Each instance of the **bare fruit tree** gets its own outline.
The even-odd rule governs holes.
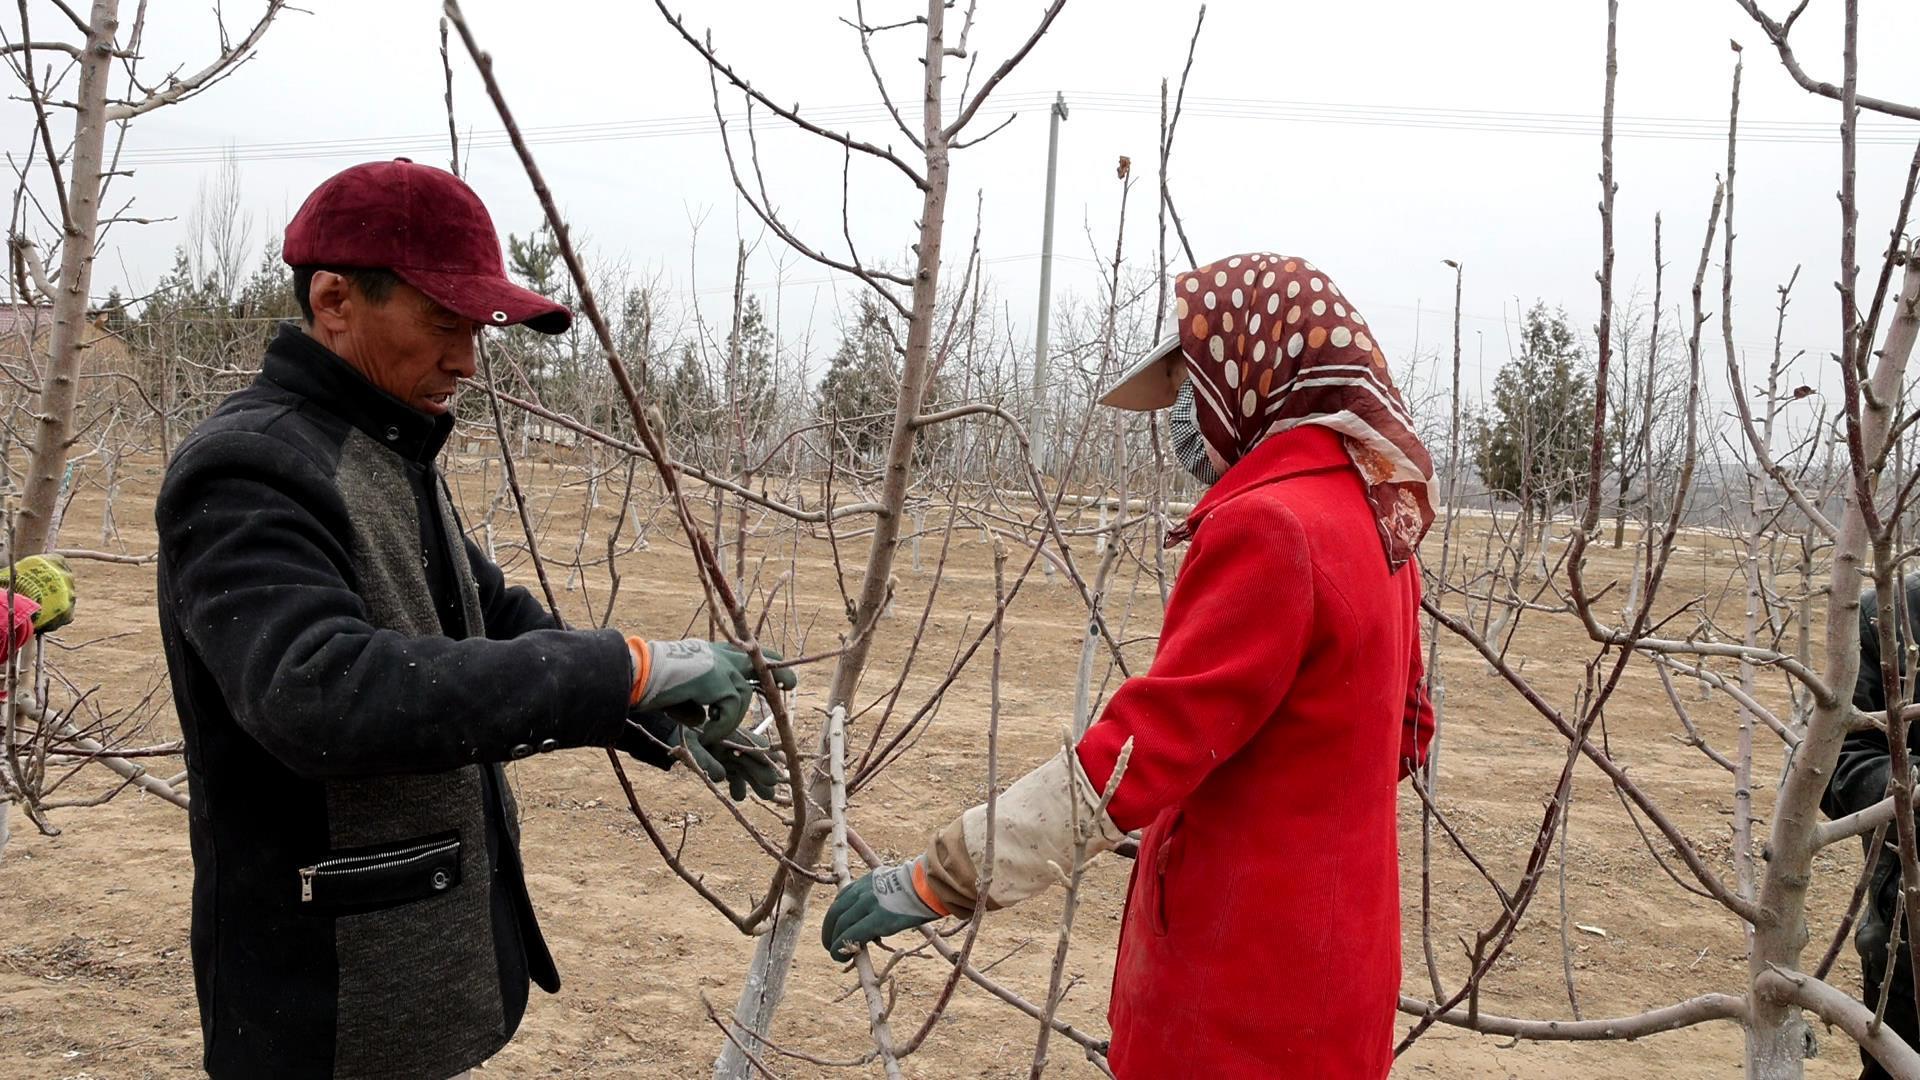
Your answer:
[[[17,339],[7,350],[6,444],[27,446],[24,480],[15,481],[13,454],[0,454],[5,490],[20,492],[4,513],[7,560],[52,549],[78,486],[74,465],[93,457],[104,465],[103,548],[117,535],[111,515],[120,462],[144,413],[131,399],[147,396],[121,341],[121,306],[98,303],[92,292],[93,264],[113,227],[153,222],[133,212],[134,198],[115,200],[114,181],[132,175],[119,160],[129,128],[138,118],[206,92],[247,62],[286,0],[262,0],[257,20],[236,39],[216,12],[213,57],[195,68],[181,65],[154,76],[142,48],[149,6],[141,2],[130,24],[122,23],[119,0],[94,0],[84,16],[66,3],[55,3],[54,27],[33,21],[28,3],[18,4],[18,23],[0,35],[0,51],[33,115],[23,154],[9,157],[15,178],[9,223],[8,320]],[[143,735],[166,698],[158,684],[129,705],[104,705],[62,673],[38,647],[10,659],[5,672],[6,705],[0,728],[0,847],[4,847],[7,804],[18,802],[40,832],[58,834],[49,812],[97,804],[134,789],[184,808],[184,773],[150,771],[148,764],[180,754],[179,740],[156,741]],[[112,778],[102,791],[83,795],[70,784],[89,765],[101,765]],[[151,556],[65,548],[67,556],[140,563]],[[81,398],[86,381],[107,389]]]
[[[157,77],[143,71],[142,41],[149,8],[142,2],[131,24],[123,27],[119,0],[94,0],[85,18],[64,3],[56,5],[66,21],[54,29],[30,24],[27,3],[20,3],[17,35],[0,47],[33,110],[36,137],[24,161],[14,163],[18,181],[9,225],[15,304],[48,305],[51,325],[38,375],[32,447],[12,550],[16,555],[38,553],[53,543],[55,518],[74,436],[73,421],[87,338],[93,266],[103,236],[114,224],[143,222],[130,212],[132,200],[102,214],[115,177],[127,175],[118,161],[129,127],[139,117],[192,98],[221,82],[247,61],[286,1],[262,0],[259,19],[237,41],[219,21],[215,56],[193,71],[180,66]],[[51,235],[44,257],[35,233]]]
[[[1920,1078],[1920,1056],[1881,1021],[1886,1002],[1861,1002],[1826,979],[1852,926],[1873,868],[1869,860],[1817,963],[1806,962],[1815,854],[1870,833],[1868,852],[1878,858],[1881,836],[1897,842],[1906,926],[1894,934],[1903,951],[1920,941],[1920,870],[1915,861],[1912,774],[1906,747],[1911,706],[1865,715],[1851,703],[1860,661],[1859,599],[1865,584],[1876,589],[1884,690],[1888,702],[1912,701],[1912,673],[1902,671],[1896,637],[1915,484],[1908,364],[1920,326],[1920,262],[1907,233],[1920,163],[1917,151],[1871,291],[1862,291],[1856,259],[1855,148],[1859,110],[1920,119],[1920,110],[1858,94],[1858,0],[1843,5],[1843,80],[1838,87],[1816,81],[1799,67],[1787,40],[1806,3],[1776,23],[1749,0],[1737,0],[1764,32],[1797,82],[1840,104],[1840,317],[1832,355],[1842,388],[1836,416],[1819,413],[1779,341],[1795,272],[1781,274],[1773,357],[1761,373],[1749,372],[1734,347],[1735,215],[1741,64],[1734,62],[1725,172],[1715,184],[1685,321],[1687,388],[1680,445],[1667,474],[1664,521],[1649,512],[1627,582],[1606,578],[1589,547],[1598,536],[1610,413],[1631,383],[1612,370],[1632,356],[1615,356],[1613,120],[1618,2],[1608,0],[1602,127],[1600,312],[1588,476],[1552,576],[1523,588],[1498,557],[1442,562],[1425,607],[1566,740],[1566,758],[1518,877],[1502,882],[1422,785],[1423,813],[1495,894],[1499,910],[1468,944],[1468,971],[1452,990],[1432,943],[1432,907],[1422,894],[1429,995],[1402,994],[1401,1009],[1418,1018],[1400,1045],[1403,1051],[1436,1022],[1519,1038],[1549,1040],[1630,1039],[1718,1019],[1745,1030],[1745,1073],[1754,1080],[1801,1077],[1813,1037],[1808,1012],[1860,1045],[1896,1077]],[[1569,958],[1564,892],[1565,839],[1575,766],[1582,757],[1599,769],[1673,887],[1731,915],[1746,941],[1745,980],[1634,1016],[1584,1018],[1571,961],[1564,969],[1572,1019],[1503,1018],[1480,1009],[1481,990],[1559,861],[1563,881],[1560,941]],[[1633,749],[1603,736],[1606,707],[1631,669],[1656,677],[1702,766],[1724,773],[1733,835],[1726,860],[1709,855],[1627,769]],[[1702,396],[1706,281],[1718,238],[1721,267],[1719,318],[1726,379],[1735,407],[1728,450],[1741,464],[1738,489],[1714,478],[1727,510],[1724,530],[1686,526],[1703,454]],[[1541,680],[1524,675],[1505,648],[1516,635],[1492,640],[1474,620],[1475,603],[1504,610],[1502,626],[1555,617],[1577,618],[1596,649],[1567,709]],[[1866,728],[1884,730],[1892,758],[1888,798],[1841,821],[1820,821],[1821,801],[1845,736]],[[1663,600],[1671,556],[1683,531],[1693,543],[1725,544],[1738,568],[1741,621],[1725,626],[1710,595]],[[1736,719],[1731,747],[1695,720],[1676,681],[1732,700]],[[1770,742],[1782,763],[1775,785],[1756,767]],[[1825,596],[1824,626],[1815,625],[1815,600]],[[1647,438],[1637,423],[1621,434]]]
[[[513,118],[500,84],[456,2],[445,10],[476,65],[547,216],[546,227],[627,410],[597,426],[556,407],[514,366],[482,372],[488,397],[590,442],[651,463],[658,488],[636,494],[630,470],[622,499],[655,498],[691,548],[712,626],[756,657],[793,796],[728,814],[772,860],[772,883],[745,911],[720,896],[665,836],[621,775],[629,806],[654,849],[676,874],[757,945],[731,1018],[711,1013],[724,1038],[715,1075],[743,1077],[786,1049],[769,1040],[815,885],[848,880],[848,852],[877,859],[849,820],[849,799],[910,749],[974,657],[997,652],[1004,615],[1036,564],[1048,565],[1087,607],[1093,655],[1082,663],[1085,709],[1129,666],[1120,640],[1139,594],[1165,602],[1166,566],[1158,552],[1168,509],[1161,459],[1124,424],[1107,440],[1089,440],[1092,397],[1118,356],[1140,347],[1158,313],[1145,309],[1161,275],[1124,272],[1117,240],[1101,311],[1064,313],[1084,334],[1060,349],[1075,377],[1061,380],[1082,421],[1077,438],[1062,438],[1055,455],[1063,479],[1106,473],[1091,493],[1052,492],[1036,468],[1010,391],[1024,382],[995,338],[975,236],[962,260],[946,254],[952,155],[1007,127],[1012,115],[988,126],[988,102],[1007,77],[1039,47],[1065,3],[1053,0],[1010,54],[989,70],[969,46],[976,10],[929,2],[923,15],[877,26],[856,2],[850,26],[906,153],[826,127],[729,67],[709,37],[695,33],[662,2],[661,17],[709,67],[715,114],[738,197],[771,237],[805,258],[860,281],[865,292],[813,418],[769,438],[748,417],[744,240],[736,267],[731,332],[709,346],[699,331],[668,382],[657,359],[634,380],[614,321],[604,316],[593,281]],[[976,924],[958,950],[937,935],[879,967],[863,952],[854,963],[873,1048],[844,1064],[880,1064],[891,1076],[925,1041],[963,977],[1041,1023],[1034,1072],[1044,1069],[1048,1037],[1060,1036],[1102,1066],[1105,1041],[1058,1019],[1070,922],[1063,923],[1052,988],[1038,1003],[1000,984],[968,959]],[[961,528],[1022,552],[980,629],[969,629],[931,694],[917,706],[902,697],[933,616],[950,545]],[[760,155],[757,128],[768,122],[798,128],[837,150],[844,163],[842,243],[816,246],[776,210]],[[857,179],[871,172],[905,182],[919,198],[908,266],[877,265],[860,254],[846,210]],[[827,544],[845,620],[832,647],[808,649],[793,610],[794,547],[803,539]],[[775,690],[761,645],[764,635],[808,656],[782,663],[831,663],[819,724],[803,753],[799,725]],[[934,1007],[912,1034],[894,1032],[889,1004],[900,961],[930,949],[950,966]],[[878,690],[862,690],[876,642],[896,608],[900,574],[927,574],[927,596],[906,643],[906,659]],[[506,489],[522,520],[525,551],[555,610],[562,606],[537,535],[537,499],[517,480],[508,426],[494,422]],[[903,36],[915,40],[917,121],[881,75],[875,44]],[[1074,543],[1092,541],[1102,556],[1099,573],[1081,573]],[[1108,449],[1100,465],[1082,465],[1081,449],[1099,442]],[[1161,199],[1171,214],[1164,173],[1173,119],[1166,120],[1162,159]],[[1116,566],[1123,551],[1134,580],[1121,597]],[[604,565],[617,582],[619,550],[610,541]],[[954,63],[966,64],[957,99],[950,96]],[[853,541],[864,547],[864,559],[842,558]],[[704,432],[684,450],[668,440]],[[1081,868],[1070,869],[1069,912]],[[705,409],[687,410],[718,383]],[[745,116],[728,115],[727,100],[738,99]],[[650,405],[641,390],[667,390]],[[991,788],[994,734],[986,750]],[[1106,612],[1119,602],[1118,631]],[[768,556],[784,551],[784,572]]]
[[[485,504],[476,537],[571,625],[610,625],[630,558],[651,543],[685,546],[700,592],[686,630],[727,637],[752,655],[787,792],[734,802],[707,785],[720,813],[672,819],[645,804],[617,755],[608,755],[635,823],[665,867],[755,945],[731,1009],[706,1005],[719,1036],[716,1078],[776,1075],[779,1059],[904,1075],[965,980],[1037,1027],[1031,1077],[1065,1046],[1104,1069],[1104,1039],[1059,1017],[1086,860],[1059,868],[1068,893],[1044,986],[1017,990],[972,957],[982,920],[856,957],[843,974],[865,1037],[835,1043],[835,1058],[778,1043],[774,1030],[817,886],[840,886],[882,857],[860,830],[861,794],[914,748],[969,667],[988,667],[983,763],[989,819],[1000,777],[1000,671],[1006,612],[1042,566],[1083,627],[1067,734],[1092,721],[1113,686],[1146,663],[1174,568],[1161,540],[1195,488],[1169,466],[1154,418],[1100,413],[1092,402],[1123,359],[1157,338],[1165,310],[1168,228],[1187,247],[1166,174],[1185,91],[1163,84],[1154,264],[1129,264],[1122,240],[1135,169],[1119,159],[1115,235],[1086,239],[1102,274],[1097,296],[1063,299],[1055,314],[1046,475],[1031,463],[1025,358],[992,313],[998,301],[979,254],[980,195],[968,246],[948,237],[955,156],[1013,120],[993,113],[1007,76],[1043,47],[1065,0],[1043,4],[1009,56],[985,63],[969,44],[978,5],[933,0],[904,19],[877,20],[851,2],[848,57],[869,69],[893,134],[865,139],[729,65],[715,39],[657,0],[664,27],[701,58],[744,226],[729,250],[730,304],[677,303],[657,282],[631,282],[563,218],[473,28],[453,0],[445,8],[540,203],[543,226],[508,243],[515,274],[584,315],[574,334],[555,340],[489,334],[479,374],[460,403],[449,480],[463,505]],[[1919,155],[1871,289],[1857,281],[1853,165],[1857,108],[1912,118],[1920,111],[1857,94],[1858,0],[1846,0],[1844,82],[1831,88],[1799,69],[1786,42],[1804,6],[1781,24],[1746,6],[1797,80],[1842,105],[1840,403],[1826,408],[1780,340],[1796,274],[1780,267],[1772,359],[1750,366],[1732,345],[1740,65],[1734,62],[1725,172],[1700,191],[1702,239],[1685,257],[1690,291],[1668,285],[1658,218],[1651,308],[1615,296],[1613,124],[1618,0],[1608,0],[1600,167],[1602,243],[1591,407],[1541,418],[1575,443],[1575,467],[1529,480],[1519,505],[1467,489],[1458,314],[1468,275],[1457,264],[1443,520],[1426,546],[1427,617],[1559,740],[1523,845],[1478,853],[1459,821],[1469,786],[1439,787],[1442,736],[1462,728],[1435,640],[1427,665],[1441,733],[1405,804],[1420,815],[1421,959],[1399,1006],[1411,1018],[1403,1051],[1439,1024],[1528,1039],[1625,1040],[1715,1020],[1739,1025],[1755,1080],[1801,1076],[1813,1013],[1905,1076],[1920,1080],[1920,1058],[1829,977],[1871,870],[1864,870],[1836,926],[1809,899],[1818,851],[1868,834],[1897,842],[1907,898],[1903,949],[1920,940],[1920,894],[1903,708],[1869,716],[1852,707],[1861,586],[1878,586],[1883,657],[1898,658],[1892,631],[1914,524],[1920,455],[1906,369],[1920,321],[1920,266],[1906,237]],[[1572,954],[1565,882],[1571,821],[1593,796],[1592,771],[1645,839],[1645,856],[1684,901],[1709,907],[1748,944],[1742,977],[1632,1016],[1587,1017]],[[85,322],[87,269],[110,214],[73,239],[83,145],[55,154],[42,50],[8,48],[36,103],[37,175],[59,198],[16,197],[15,290]],[[1638,748],[1608,735],[1606,712],[1628,685],[1663,691],[1681,743],[1724,800],[1731,838],[1723,854],[1634,773]],[[209,355],[157,315],[132,338],[188,389],[184,399],[118,400],[91,435],[110,490],[120,433],[154,420],[160,441],[252,366],[238,346]],[[813,262],[858,283],[827,377],[816,388],[772,297],[747,285],[751,259]],[[1481,1005],[1523,932],[1541,923],[1555,879],[1569,1019],[1498,1016]],[[795,128],[841,159],[843,219],[835,226],[785,217],[760,135]],[[1819,801],[1844,736],[1872,727],[1893,741],[1896,779],[1879,808],[1822,823]],[[862,254],[850,207],[893,183],[917,205],[885,262]],[[955,620],[940,586],[962,539],[993,550],[992,608]],[[1546,619],[1578,627],[1591,647],[1570,690],[1524,668],[1526,651]],[[272,2],[258,27],[197,82],[139,89],[118,105],[93,83],[104,125],[186,96],[232,70],[280,7]],[[1451,873],[1483,886],[1489,909],[1454,955],[1430,886]],[[107,743],[78,723],[53,750],[9,751],[14,784],[97,758]],[[1738,612],[1668,571],[1685,543],[1729,553]],[[74,426],[70,368],[59,466],[32,458],[28,501],[51,492],[39,539],[54,535]],[[756,867],[745,898],[704,869],[719,828],[747,839]],[[84,366],[71,333],[37,372],[36,443],[52,429],[61,359]],[[34,205],[61,247],[55,276],[26,237]],[[1717,428],[1701,404],[1723,368],[1737,415]],[[1731,702],[1732,729],[1715,729],[1686,690]],[[781,666],[816,670],[793,700],[773,680]],[[1888,701],[1911,701],[1911,675],[1888,661]],[[116,170],[95,140],[93,204]],[[1603,500],[1611,492],[1618,553],[1604,552]],[[904,94],[881,73],[911,64],[913,88]],[[73,706],[97,733],[119,714]],[[954,653],[932,656],[942,620]],[[1709,271],[1720,262],[1717,329]],[[107,763],[131,785],[162,784]],[[913,1018],[897,1000],[932,1003]]]

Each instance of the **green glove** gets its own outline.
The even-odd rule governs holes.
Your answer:
[[[673,746],[678,745],[679,723],[666,713],[656,712],[629,712],[627,722],[616,737],[614,747],[641,762],[663,770],[669,770],[679,761],[671,753]]]
[[[778,785],[788,781],[786,773],[777,763],[770,748],[770,740],[746,728],[739,728],[723,740],[705,742],[713,757],[725,771],[731,797],[736,802],[745,801],[748,788],[764,799],[774,799]]]
[[[908,863],[876,869],[851,884],[836,897],[826,914],[822,928],[822,945],[838,962],[848,959],[859,945],[870,943],[888,935],[932,922],[939,917],[920,897],[914,886],[915,873],[919,860]]]
[[[715,785],[725,781],[735,802],[745,801],[749,789],[770,800],[775,797],[777,786],[787,781],[786,774],[770,755],[768,739],[742,728],[720,738],[710,734],[713,724],[706,719],[706,711],[697,704],[684,703],[659,712],[630,712],[628,732],[617,745],[632,755],[665,769],[680,759],[672,751],[684,748],[688,759]]]
[[[59,555],[35,555],[21,560],[9,568],[0,568],[0,586],[30,598],[40,607],[33,619],[34,634],[39,635],[64,627],[72,620],[76,601],[75,577],[67,561]]]
[[[673,751],[683,747],[694,765],[716,784],[726,779],[726,771],[703,742],[701,730],[707,721],[705,709],[694,703],[683,703],[661,710],[633,710],[629,712],[627,727],[615,745],[642,761],[667,769],[680,760]]]
[[[686,750],[693,765],[706,775],[708,780],[717,784],[728,778],[728,771],[702,743],[698,728],[681,725],[669,740],[669,747],[677,746]],[[735,796],[737,801],[744,796]]]
[[[709,743],[732,734],[744,717],[758,685],[749,655],[729,644],[696,639],[664,642],[646,641],[649,661],[644,677],[644,685],[634,703],[635,710],[663,710],[679,704],[694,703],[708,710],[708,720],[702,734]],[[791,669],[781,668],[774,671],[777,685],[789,691],[798,684]],[[779,653],[765,648],[762,652],[773,663],[782,659]]]

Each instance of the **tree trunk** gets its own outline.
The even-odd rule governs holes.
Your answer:
[[[947,50],[943,39],[945,0],[929,0],[927,7],[923,107],[926,178],[907,341],[880,502],[855,612],[852,641],[837,663],[826,708],[844,707],[853,715],[853,698],[864,672],[874,634],[858,632],[876,620],[888,598],[916,437],[914,422],[920,410],[926,382],[938,295],[940,260],[949,172],[949,154],[941,110],[942,67]],[[760,935],[734,1015],[736,1030],[748,1050],[760,1052],[754,1036],[766,1036],[780,1003],[806,913],[813,882],[797,874],[789,876],[770,931]],[[749,1080],[752,1065],[731,1039],[725,1043],[714,1067],[715,1080]],[[811,818],[814,825],[793,860],[804,867],[817,863],[830,829],[829,815],[818,810]],[[825,807],[831,799],[827,768],[816,768],[804,794],[815,807]],[[821,754],[827,753],[823,734]]]
[[[1859,670],[1858,603],[1868,531],[1854,486],[1849,483],[1835,551],[1827,616],[1825,673],[1832,699],[1817,703],[1804,740],[1779,790],[1759,895],[1761,922],[1754,929],[1748,969],[1756,985],[1748,1020],[1748,1080],[1796,1080],[1803,1075],[1806,1029],[1800,1007],[1759,992],[1759,981],[1776,967],[1796,970],[1808,935],[1805,912],[1819,802],[1848,729],[1849,691]],[[1885,445],[1890,425],[1889,403],[1897,401],[1917,329],[1916,305],[1920,305],[1920,264],[1908,262],[1894,307],[1894,316],[1862,409],[1861,436],[1865,458],[1871,462]]]
[[[39,397],[33,445],[11,558],[45,551],[50,541],[69,452],[87,316],[91,274],[98,226],[106,124],[106,91],[111,71],[113,42],[118,28],[118,0],[94,0],[86,45],[80,57],[74,141],[59,273],[54,301],[54,323]]]

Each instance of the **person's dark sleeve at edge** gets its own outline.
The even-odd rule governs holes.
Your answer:
[[[1890,766],[1890,751],[1885,732],[1877,727],[1851,731],[1843,741],[1841,751],[1821,804],[1823,812],[1830,818],[1839,818],[1868,808],[1886,797]],[[1886,708],[1881,660],[1876,594],[1870,589],[1861,595],[1859,615],[1860,639],[1860,665],[1852,697],[1852,704],[1862,712],[1877,713]],[[1907,610],[1912,613],[1919,598],[1914,584],[1908,585]],[[1916,745],[1910,733],[1909,746]]]

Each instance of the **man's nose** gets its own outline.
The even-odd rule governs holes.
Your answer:
[[[477,333],[462,335],[456,343],[452,345],[443,361],[443,367],[465,380],[475,377],[477,369],[476,363]]]

